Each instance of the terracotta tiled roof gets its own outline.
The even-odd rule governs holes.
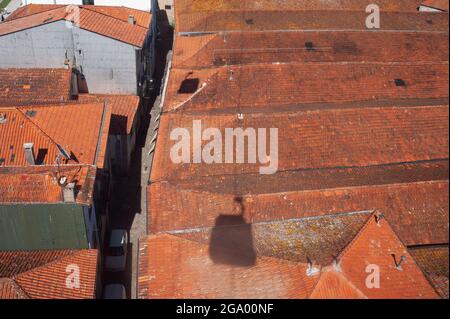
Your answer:
[[[339,263],[339,267],[345,277],[360,291],[369,298],[380,298],[384,299],[389,298],[437,298],[437,295],[411,256],[392,230],[389,224],[383,219],[377,221],[376,217],[372,216],[353,240],[340,254],[337,258]],[[366,281],[368,273],[366,270],[370,264],[379,266],[380,272],[380,289],[367,288]],[[402,256],[405,257],[404,261],[399,265]],[[329,287],[332,291],[334,287],[331,284]]]
[[[114,135],[123,135],[130,134],[137,116],[138,116],[139,105],[140,101],[138,96],[130,95],[108,95],[80,94],[78,97],[78,101],[82,103],[95,101],[103,103],[105,100],[111,108],[111,112],[112,114],[109,134]]]
[[[0,108],[7,106],[15,106],[37,104],[58,103],[67,101],[71,99],[71,79],[72,71],[69,69],[45,69],[33,68],[31,69],[0,69]]]
[[[421,4],[435,9],[443,10],[448,12],[449,10],[449,1],[447,0],[426,0],[421,3]]]
[[[71,21],[83,29],[89,31],[127,43],[137,47],[142,47],[148,31],[148,26],[143,26],[136,24],[133,25],[116,16],[121,9],[124,15],[128,15],[128,9],[118,8],[114,9],[114,14],[106,14],[102,12],[81,6],[65,6],[56,8],[49,7],[49,10],[6,21],[0,25],[0,36],[17,32],[23,30],[62,20]]]
[[[367,5],[372,4],[369,0],[336,0],[326,1],[304,0],[283,0],[279,1],[269,0],[255,0],[243,2],[239,0],[176,0],[176,8],[177,13],[181,13],[205,11],[237,11],[260,10],[264,11],[281,10],[298,10],[302,11],[317,10],[338,11],[342,10],[347,11],[351,10],[360,11],[364,11]],[[395,1],[389,0],[378,0],[377,3],[384,11],[403,11],[416,12],[417,8],[423,0],[399,0]]]
[[[436,62],[427,64],[400,63],[396,64],[360,63],[328,63],[254,65],[232,66],[202,70],[176,69],[172,70],[167,90],[165,111],[213,111],[223,109],[232,110],[235,114],[246,109],[267,111],[280,111],[280,107],[286,106],[297,107],[311,103],[345,103],[361,101],[377,101],[386,105],[386,100],[399,99],[427,99],[448,98],[448,62]],[[395,79],[403,79],[405,86],[396,85]]]
[[[210,230],[195,229],[167,234],[152,235],[140,241],[140,250],[138,288],[140,298],[323,298],[380,298],[380,294],[386,298],[437,298],[436,294],[399,240],[395,236],[387,223],[383,220],[376,222],[375,215],[367,213],[348,214],[327,216],[311,219],[279,221],[272,224],[244,224],[233,227],[227,225],[225,216],[218,218],[218,224]],[[373,263],[379,265],[383,284],[377,293],[365,288],[366,266]],[[402,271],[397,270],[392,254],[398,257],[405,255],[407,260],[402,264]],[[316,271],[308,271],[312,265]],[[361,254],[359,247],[365,247]]]
[[[0,299],[28,299],[29,297],[23,291],[15,282],[14,280],[7,278],[0,278]]]
[[[151,19],[151,13],[149,12],[122,6],[103,6],[87,5],[83,5],[82,8],[86,8],[115,18],[123,21],[128,22],[128,18],[131,14],[133,16],[137,25],[147,28],[149,27]]]
[[[0,299],[6,298],[7,299],[16,296],[38,299],[90,299],[95,298],[97,277],[97,262],[98,254],[97,250],[64,250],[62,251],[30,251],[0,252],[0,278],[9,278],[9,281],[4,279],[0,279]],[[67,267],[75,265],[79,268],[80,282],[80,288],[75,288],[67,287],[66,282],[66,278],[70,272]],[[7,283],[8,287],[2,287],[2,281]]]
[[[51,166],[40,166],[16,167],[0,167],[0,203],[4,204],[23,203],[52,203],[63,202],[63,189],[58,183],[58,178],[65,176],[68,178],[68,183],[75,182],[75,197],[76,203],[87,205],[92,204],[93,192],[96,173],[95,167],[91,166],[63,166],[59,167]]]
[[[448,299],[449,297],[449,249],[448,245],[432,246],[423,246],[413,247],[409,249],[409,253],[412,255],[419,267],[420,267],[441,297]]]
[[[288,11],[284,10],[270,11],[258,11],[198,12],[181,13],[177,15],[175,31],[179,34],[235,31],[276,31],[280,32],[296,30],[311,31],[323,30],[334,31],[368,31],[365,22],[368,15],[364,10],[356,11],[343,11],[338,14],[334,11]],[[383,12],[383,22],[377,30],[371,32],[388,31],[448,32],[448,14],[438,14],[431,12],[401,12]]]
[[[236,202],[236,198],[242,201],[243,218],[249,223],[318,216],[324,212],[337,213],[354,210],[367,210],[378,209],[383,212],[397,234],[405,244],[412,245],[448,242],[448,210],[448,160],[436,163],[397,164],[360,168],[308,170],[280,172],[273,175],[246,174],[204,177],[200,179],[192,179],[158,182],[152,183],[148,189],[149,225],[149,232],[154,232],[201,227],[213,226],[217,217],[221,214],[239,214],[241,208]]]
[[[69,163],[74,164],[79,163],[83,164],[98,165],[99,169],[103,167],[103,157],[106,150],[107,137],[111,114],[109,109],[100,104],[74,104],[62,106],[33,106],[21,108],[0,109],[5,119],[0,125],[0,134],[2,138],[0,142],[0,157],[4,166],[22,166],[27,165],[23,149],[23,143],[34,143],[35,158],[38,164],[54,165],[56,157],[59,153],[57,145],[62,146],[72,157]],[[80,128],[80,123],[84,124]]]
[[[217,128],[222,132],[222,143],[224,143],[225,128],[278,128],[278,171],[302,169],[363,166],[448,158],[448,105],[442,106],[349,108],[324,110],[317,109],[309,111],[250,114],[244,113],[242,121],[237,117],[238,111],[234,114],[198,115],[168,113],[162,116],[158,134],[158,139],[151,177],[151,181],[157,181],[207,176],[232,174],[257,173],[262,165],[258,163],[237,163],[230,165],[224,162],[211,165],[200,163],[175,164],[170,158],[170,150],[177,142],[170,139],[170,132],[175,128],[185,128],[192,134],[193,120],[201,120],[203,129],[212,127]],[[210,104],[211,99],[204,100]]]
[[[6,21],[15,20],[13,19],[21,18],[35,14],[40,13],[51,10],[63,7],[63,5],[40,4],[30,4],[28,5],[22,6],[18,8],[9,15],[6,19]]]
[[[364,2],[349,0],[319,2],[265,1],[190,1],[178,0],[176,4],[176,31],[173,58],[157,138],[147,196],[148,232],[155,234],[142,241],[139,277],[140,296],[152,298],[228,297],[401,298],[436,298],[436,293],[403,245],[448,244],[448,13],[418,13],[419,1],[381,1],[382,22],[379,30],[368,30],[365,23],[367,17]],[[176,142],[169,137],[175,128],[186,128],[192,137],[194,120],[201,121],[202,129],[218,128],[223,136],[226,128],[278,128],[277,173],[267,176],[259,175],[261,164],[245,163],[192,163],[174,164],[169,154]],[[252,276],[264,278],[266,270],[258,269],[264,258],[285,259],[307,268],[304,258],[296,260],[304,250],[303,243],[328,256],[314,255],[324,264],[309,291],[302,286],[295,297],[291,293],[293,283],[282,267],[270,266],[276,287],[283,280],[289,288],[270,294],[260,292],[266,287]],[[210,253],[210,245],[222,239],[226,228],[217,227],[218,221],[227,223],[227,230],[233,229],[230,244],[239,238],[239,230],[251,228],[250,245],[257,254],[253,256],[254,265],[249,265],[249,255],[232,265],[218,264]],[[346,236],[339,237],[328,228],[345,211],[377,210],[385,216],[380,225],[371,218],[362,228],[348,226]],[[381,289],[367,289],[365,266],[376,263],[383,273],[381,281],[388,283]],[[301,236],[315,241],[298,241],[285,234],[306,234],[297,220],[322,220],[307,229],[314,229],[317,236]],[[338,267],[330,266],[330,255],[338,256]],[[398,258],[406,258],[399,271]],[[191,143],[190,155],[199,148]],[[254,284],[248,284],[245,278],[252,278]]]
[[[131,8],[114,6],[105,6],[85,5],[81,5],[80,8],[84,8],[104,14],[108,15],[117,19],[129,22],[128,21],[129,14],[133,16],[135,20],[137,25],[148,27],[150,23],[151,18],[151,14],[148,12]],[[7,21],[13,20],[19,18],[21,18],[35,14],[59,8],[64,7],[64,5],[31,4],[20,7],[7,17]]]
[[[175,40],[172,65],[177,68],[189,69],[194,68],[209,68],[227,65],[236,65],[272,63],[345,62],[417,62],[448,61],[448,34],[442,33],[428,33],[406,32],[397,33],[389,32],[379,32],[373,33],[369,36],[364,32],[287,32],[282,36],[274,32],[231,32],[233,33],[212,34],[190,37],[177,36]],[[309,49],[305,46],[309,42],[313,47]],[[383,46],[383,50],[378,49]]]
[[[288,298],[306,298],[308,293],[313,287],[317,279],[305,276],[307,266],[303,264],[263,257],[257,259],[257,263],[252,267],[235,267],[227,265],[216,264],[208,257],[208,246],[171,235],[157,235],[141,241],[140,246],[139,268],[138,281],[140,298]],[[176,258],[178,262],[174,263],[172,258]]]
[[[72,71],[64,69],[33,69],[0,69],[0,109],[7,107],[20,107],[26,109],[32,105],[41,106],[45,104],[54,105],[59,105],[99,103],[103,104],[106,100],[110,106],[112,115],[110,130],[110,134],[118,135],[123,134],[130,134],[139,108],[139,97],[132,95],[112,95],[90,94],[80,94],[77,96],[71,96],[71,77]],[[67,93],[61,96],[62,91]]]

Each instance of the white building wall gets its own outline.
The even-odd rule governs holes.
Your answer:
[[[136,48],[128,44],[81,29],[77,28],[73,28],[73,34],[76,64],[79,70],[84,74],[88,86],[89,92],[97,93],[137,94],[137,80],[136,57]]]
[[[68,28],[64,20],[21,31],[0,37],[0,68],[16,67],[21,68],[46,67],[61,68],[65,66],[66,54],[72,66],[73,64],[84,74],[90,93],[99,93],[138,94],[136,48],[131,45],[78,28]]]
[[[6,35],[0,37],[0,68],[11,68],[16,67],[20,68],[45,67],[62,68],[67,54],[69,59],[73,60],[73,45],[71,29],[66,28],[64,20],[37,27]]]

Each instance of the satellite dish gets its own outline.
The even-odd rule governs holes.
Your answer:
[[[62,176],[58,178],[58,184],[61,186],[65,186],[67,183],[67,178],[66,176]]]
[[[67,160],[69,160],[71,157],[70,156],[61,145],[57,144],[56,145],[61,155]]]

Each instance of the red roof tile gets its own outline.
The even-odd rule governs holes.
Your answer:
[[[118,8],[114,10],[114,14],[105,14],[99,10],[93,10],[90,8],[69,5],[69,6],[55,8],[49,6],[49,10],[18,18],[6,21],[0,25],[0,36],[17,32],[23,30],[58,21],[63,20],[74,22],[82,29],[89,31],[127,43],[137,47],[142,47],[148,31],[148,26],[143,26],[136,24],[131,24],[116,16],[118,11],[123,10],[123,15],[128,14],[128,9]],[[74,18],[74,10],[78,10],[79,16],[75,22]]]
[[[15,282],[14,280],[6,278],[0,278],[0,299],[28,299],[29,297],[23,291]]]
[[[62,146],[67,152],[72,154],[71,164],[79,163],[83,164],[96,165],[102,169],[103,163],[100,159],[105,152],[109,125],[111,115],[109,107],[105,110],[103,104],[73,104],[62,106],[33,106],[21,108],[0,109],[5,118],[4,122],[0,126],[0,134],[2,138],[0,142],[0,158],[4,159],[1,165],[12,166],[23,166],[28,165],[25,159],[23,148],[23,143],[34,143],[35,157],[39,164],[54,165],[56,157],[59,153],[57,145]],[[83,123],[82,130],[79,123]],[[100,138],[101,144],[97,145]]]
[[[239,209],[235,199],[242,199],[245,221],[252,222],[271,221],[321,215],[325,212],[330,213],[377,209],[385,214],[395,231],[405,244],[412,245],[448,242],[449,207],[448,202],[448,160],[441,163],[406,164],[402,165],[385,165],[377,167],[296,171],[290,171],[264,176],[256,174],[213,176],[204,178],[157,182],[151,184],[148,189],[149,225],[148,232],[153,232],[200,227],[213,226],[216,218],[221,214],[239,214]]]
[[[367,63],[322,63],[267,65],[252,65],[232,66],[202,70],[185,70],[173,69],[171,73],[166,95],[165,111],[193,112],[197,111],[208,112],[226,110],[234,113],[262,111],[283,111],[282,107],[292,106],[290,109],[297,109],[310,103],[324,104],[329,103],[351,103],[372,101],[381,105],[387,105],[386,100],[419,99],[448,99],[448,62],[435,62],[428,64],[395,63],[389,64]],[[402,79],[406,86],[397,86],[394,79]]]
[[[85,5],[81,6],[81,7],[110,16],[123,21],[127,22],[130,15],[134,18],[137,25],[147,28],[149,27],[151,19],[151,13],[149,12],[122,6],[107,6]]]
[[[68,69],[45,69],[33,68],[31,69],[0,69],[0,108],[7,106],[17,106],[35,104],[44,104],[65,102],[71,99],[71,84],[72,70]]]
[[[199,115],[178,113],[169,113],[162,116],[158,134],[158,139],[151,177],[151,181],[156,181],[217,175],[257,173],[262,165],[258,163],[237,163],[230,165],[223,162],[210,165],[203,163],[174,164],[170,157],[170,150],[177,142],[170,140],[170,133],[175,128],[185,128],[192,134],[193,120],[201,120],[203,129],[212,127],[217,128],[222,132],[222,144],[225,137],[225,128],[278,128],[278,171],[301,169],[364,166],[448,158],[448,120],[449,110],[447,105],[444,106],[392,107],[375,107],[302,111],[253,114],[245,113],[241,121],[236,114]],[[212,99],[204,99],[209,103]]]
[[[368,0],[363,1],[359,0],[336,0],[326,1],[304,0],[284,0],[280,1],[266,0],[253,0],[244,2],[237,0],[176,0],[176,8],[177,13],[183,13],[205,11],[243,11],[260,10],[264,11],[279,10],[289,10],[310,11],[308,10],[347,11],[351,10],[360,11],[364,11],[368,4],[373,4]],[[416,12],[418,5],[423,1],[419,0],[378,0],[377,3],[384,11],[403,11]]]
[[[354,239],[337,258],[343,275],[358,289],[369,298],[385,299],[394,298],[406,299],[417,298],[421,299],[432,298],[437,298],[438,296],[408,252],[406,248],[397,237],[387,222],[382,218],[378,223],[375,218],[370,218],[368,222]],[[368,273],[366,270],[368,265],[375,265],[379,267],[380,279],[380,289],[367,287],[366,282]],[[406,258],[400,265],[401,269],[397,267],[402,255]]]
[[[445,299],[449,299],[449,249],[448,245],[432,246],[419,246],[410,248],[409,252],[422,270],[441,297]]]
[[[380,293],[387,298],[437,298],[436,294],[408,253],[384,220],[376,222],[375,215],[366,213],[366,217],[351,227],[346,223],[339,227],[343,215],[333,215],[311,220],[297,220],[292,226],[292,221],[278,221],[275,228],[267,225],[246,224],[239,226],[248,228],[237,232],[235,227],[219,224],[209,230],[210,237],[202,238],[198,233],[202,229],[196,229],[168,234],[152,235],[140,241],[140,254],[138,276],[138,294],[140,298],[318,298],[350,298],[361,297],[378,298]],[[302,244],[301,249],[306,248],[305,253],[321,251],[321,247],[332,247],[337,264],[332,263],[318,264],[306,255],[308,262],[290,260],[285,254],[290,252],[297,253],[298,243]],[[367,275],[366,266],[371,263],[377,264],[381,270],[381,279],[383,284],[377,292],[370,291],[364,286]],[[402,264],[402,271],[397,270],[391,253],[407,255],[407,261]],[[245,246],[253,256],[251,260],[240,250],[236,251],[234,248]],[[344,246],[333,245],[333,240],[344,235]],[[280,251],[274,246],[274,238],[279,238],[283,246]],[[291,241],[299,234],[295,231],[300,231],[300,238],[306,237],[312,239],[305,241]],[[228,239],[236,239],[229,247],[219,246]],[[359,247],[366,247],[362,257],[358,259]],[[266,231],[260,232],[257,227],[263,227]],[[312,265],[316,272],[308,271]],[[358,213],[344,216],[355,217]],[[328,232],[325,223],[330,223]],[[242,265],[241,261],[252,261]],[[318,243],[314,238],[323,239]]]
[[[76,203],[87,205],[92,204],[94,184],[96,175],[96,169],[92,166],[63,166],[59,167],[53,166],[40,166],[16,167],[0,167],[0,203],[4,204],[23,203],[54,203],[63,202],[63,189],[58,183],[58,179],[65,175],[68,179],[68,183],[75,182],[75,197]]]
[[[15,20],[13,19],[21,18],[35,14],[40,13],[51,10],[63,7],[63,5],[40,4],[30,4],[28,5],[22,6],[18,8],[9,15],[6,19],[6,21]]]
[[[311,11],[297,11],[287,10],[261,11],[256,10],[252,11],[233,11],[221,12],[217,11],[211,12],[199,11],[176,14],[176,32],[180,34],[237,31],[275,31],[282,32],[295,30],[310,31],[326,30],[331,31],[368,31],[365,21],[368,15],[365,10],[355,11],[342,11],[337,14],[334,10],[326,11],[321,10]],[[383,21],[377,30],[368,32],[391,31],[448,32],[448,13],[437,14],[432,12],[382,12]]]
[[[417,13],[418,1],[382,2],[382,29],[367,31],[362,1],[345,0],[323,3],[304,1],[299,5],[286,0],[289,10],[269,1],[177,1],[176,8],[176,31],[174,53],[158,134],[148,193],[149,232],[169,232],[151,236],[141,242],[139,274],[139,294],[141,298],[249,297],[378,298],[434,298],[438,296],[403,245],[442,244],[448,241],[448,14]],[[260,164],[174,164],[169,156],[172,145],[170,134],[174,128],[185,128],[192,134],[193,120],[201,120],[203,128],[216,127],[223,133],[225,128],[278,128],[278,172],[271,176],[259,176]],[[311,290],[305,291],[306,278],[298,296],[290,294],[293,283],[280,266],[271,266],[272,278],[282,276],[289,288],[270,295],[261,294],[264,285],[253,278],[253,285],[247,284],[246,278],[265,275],[255,268],[266,258],[289,260],[308,269],[305,260],[312,251],[319,251],[313,258],[325,264],[319,269]],[[385,217],[378,226],[373,215],[361,230],[356,222],[347,228],[337,222],[345,211],[380,210]],[[373,262],[381,267],[383,287],[372,292],[365,286],[366,266]],[[234,253],[229,263],[210,249],[217,243],[226,243],[238,249],[237,240],[251,252],[246,254],[237,249],[224,249]],[[401,272],[392,255],[407,257]],[[330,265],[330,255],[338,256],[338,265]],[[295,278],[302,278],[306,275],[299,272]],[[308,225],[303,219],[316,220]],[[342,228],[348,231],[340,238]]]
[[[177,36],[175,40],[172,66],[176,68],[209,68],[221,66],[271,63],[350,62],[404,62],[418,63],[424,62],[448,61],[448,34],[444,33],[392,32],[375,32],[369,36],[364,32],[299,32],[287,32],[282,36],[274,32],[237,32],[217,34],[210,34],[193,37]],[[312,49],[305,48],[308,41],[313,45]],[[383,46],[383,50],[378,49]]]
[[[426,0],[422,2],[421,5],[427,6],[432,8],[441,10],[449,12],[449,4],[448,0]]]
[[[239,267],[214,263],[208,255],[208,246],[171,235],[155,235],[140,242],[139,272],[138,276],[139,298],[274,298],[306,298],[316,282],[317,278],[305,276],[307,265],[282,260],[264,257],[258,258],[255,265],[251,267]],[[173,258],[178,261],[175,264]]]
[[[90,299],[95,298],[96,290],[98,253],[97,250],[66,250],[62,251],[34,251],[0,252],[0,278],[4,277],[14,281],[14,283],[9,282],[10,288],[12,284],[21,289],[27,297],[35,299]],[[71,288],[66,286],[66,279],[69,273],[66,267],[75,265],[78,266],[80,278],[80,288]],[[11,288],[3,292],[0,282],[0,299],[11,297]]]
[[[112,117],[111,118],[111,123],[109,131],[109,134],[114,135],[123,135],[130,134],[137,117],[140,103],[140,100],[138,96],[130,95],[108,95],[80,94],[78,97],[78,101],[82,103],[95,101],[103,103],[105,100],[111,108]]]
[[[148,27],[150,23],[151,17],[150,12],[125,7],[111,6],[80,5],[79,8],[84,8],[107,15],[128,22],[128,17],[131,15],[135,18],[136,24],[141,26]],[[31,4],[20,7],[7,17],[7,21],[16,19],[51,10],[63,7],[65,6],[63,5],[39,4]]]

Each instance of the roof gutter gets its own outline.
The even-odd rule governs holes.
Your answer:
[[[107,101],[105,100],[104,102],[102,115],[101,122],[98,139],[96,147],[95,157],[93,165],[97,167],[97,163],[99,155],[101,143],[102,135],[102,133],[104,129],[106,115],[107,107]]]

